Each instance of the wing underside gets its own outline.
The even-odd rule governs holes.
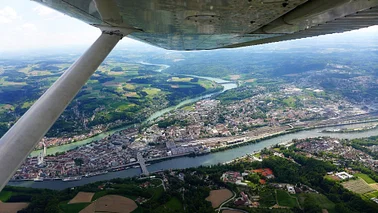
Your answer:
[[[139,0],[47,0],[34,0],[40,3],[99,28],[103,30],[121,30],[126,29],[135,31],[127,36],[166,49],[179,50],[202,50],[240,47],[296,39],[348,31],[378,24],[378,0],[248,0]]]

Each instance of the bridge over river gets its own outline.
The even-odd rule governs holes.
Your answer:
[[[137,154],[137,161],[135,162],[130,163],[118,166],[111,167],[111,168],[107,170],[112,171],[116,171],[120,169],[122,170],[126,168],[127,167],[134,166],[138,164],[139,164],[143,175],[148,176],[149,176],[149,173],[147,169],[146,162],[150,160],[148,160],[144,159],[141,153],[139,151]]]
[[[149,172],[148,171],[145,163],[146,161],[143,157],[141,153],[139,151],[137,154],[137,158],[138,162],[140,165],[142,172],[143,175],[148,176],[149,176]]]

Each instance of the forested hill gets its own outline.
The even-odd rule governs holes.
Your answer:
[[[325,69],[330,64],[339,64],[351,67],[358,67],[358,70],[370,73],[378,74],[378,62],[373,59],[378,57],[378,53],[376,48],[366,47],[360,49],[354,48],[329,48],[307,47],[306,48],[267,50],[261,50],[251,51],[250,49],[214,51],[192,52],[182,54],[182,59],[171,64],[171,66],[166,72],[173,73],[203,75],[215,77],[230,77],[230,75],[241,75],[246,78],[267,77],[281,77],[285,75],[301,73],[311,71],[316,71]]]

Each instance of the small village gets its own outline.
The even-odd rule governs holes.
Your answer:
[[[295,140],[295,147],[300,150],[301,153],[308,157],[312,157],[320,160],[333,162],[333,164],[340,166],[346,166],[348,161],[355,162],[359,162],[374,171],[378,171],[378,161],[368,154],[362,151],[347,145],[345,141],[338,139],[326,137],[322,137],[318,138],[312,138],[300,140]]]

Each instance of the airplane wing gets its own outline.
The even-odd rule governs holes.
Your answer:
[[[167,49],[176,50],[203,50],[240,47],[281,41],[342,32],[370,26],[378,24],[378,0],[79,0],[33,0],[104,30],[108,28],[135,29],[128,37],[147,43]]]

